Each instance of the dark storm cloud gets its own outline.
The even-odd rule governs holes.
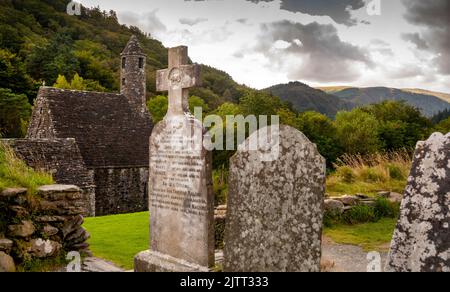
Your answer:
[[[424,28],[424,30],[421,34],[417,34],[418,38],[414,41],[419,41],[419,45],[415,42],[419,49],[424,49],[423,42],[428,46],[428,51],[437,54],[434,61],[440,73],[446,75],[450,75],[450,1],[446,0],[434,0],[430,1],[416,0],[403,0],[403,3],[407,9],[405,16],[408,22]],[[410,35],[408,41],[414,42]]]
[[[305,25],[288,21],[281,21],[262,25],[262,32],[258,39],[257,51],[264,54],[274,63],[282,64],[289,61],[288,55],[302,61],[302,65],[293,69],[289,73],[290,79],[303,79],[322,82],[337,82],[352,81],[358,79],[359,73],[355,65],[364,64],[369,67],[373,67],[373,63],[365,50],[349,43],[342,41],[339,37],[336,28],[331,25],[322,25],[315,22]],[[273,44],[280,41],[291,44],[283,50],[273,50]]]
[[[315,16],[330,16],[336,23],[348,25],[349,26],[357,24],[357,20],[352,17],[350,11],[353,10],[357,10],[365,6],[365,0],[281,0],[281,9],[293,12],[299,12]],[[275,0],[245,0],[253,3],[268,2],[272,2]],[[207,0],[193,0],[196,1],[209,1]],[[188,2],[192,0],[184,0]]]

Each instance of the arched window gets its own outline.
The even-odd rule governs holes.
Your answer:
[[[122,68],[124,69],[126,65],[126,59],[124,56],[122,59]]]
[[[140,57],[142,58],[139,58],[139,68],[142,69],[143,69],[144,65],[144,58]]]

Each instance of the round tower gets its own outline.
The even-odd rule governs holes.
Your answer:
[[[130,104],[142,112],[145,111],[146,105],[146,72],[145,74],[146,57],[136,36],[134,34],[130,39],[125,48],[121,54],[121,78],[120,93],[126,96]]]

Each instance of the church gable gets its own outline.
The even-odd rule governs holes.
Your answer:
[[[35,101],[32,115],[28,129],[26,138],[31,139],[54,139],[55,135],[49,106],[48,101],[45,96],[43,88],[41,88]]]
[[[152,126],[149,114],[143,115],[132,108],[125,96],[118,94],[65,90],[47,87],[42,87],[39,92],[38,105],[35,109],[29,131],[28,138],[75,138],[88,168],[115,167],[125,167],[148,166],[148,138],[151,134]]]

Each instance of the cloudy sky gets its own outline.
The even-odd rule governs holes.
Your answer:
[[[356,86],[385,86],[403,88],[419,88],[450,92],[450,1],[446,0],[126,0],[78,0],[87,7],[98,6],[105,10],[117,10],[120,23],[137,26],[167,46],[188,45],[190,57],[196,62],[210,65],[227,72],[238,82],[257,88],[264,88],[275,84],[298,80],[313,86],[351,85]]]

